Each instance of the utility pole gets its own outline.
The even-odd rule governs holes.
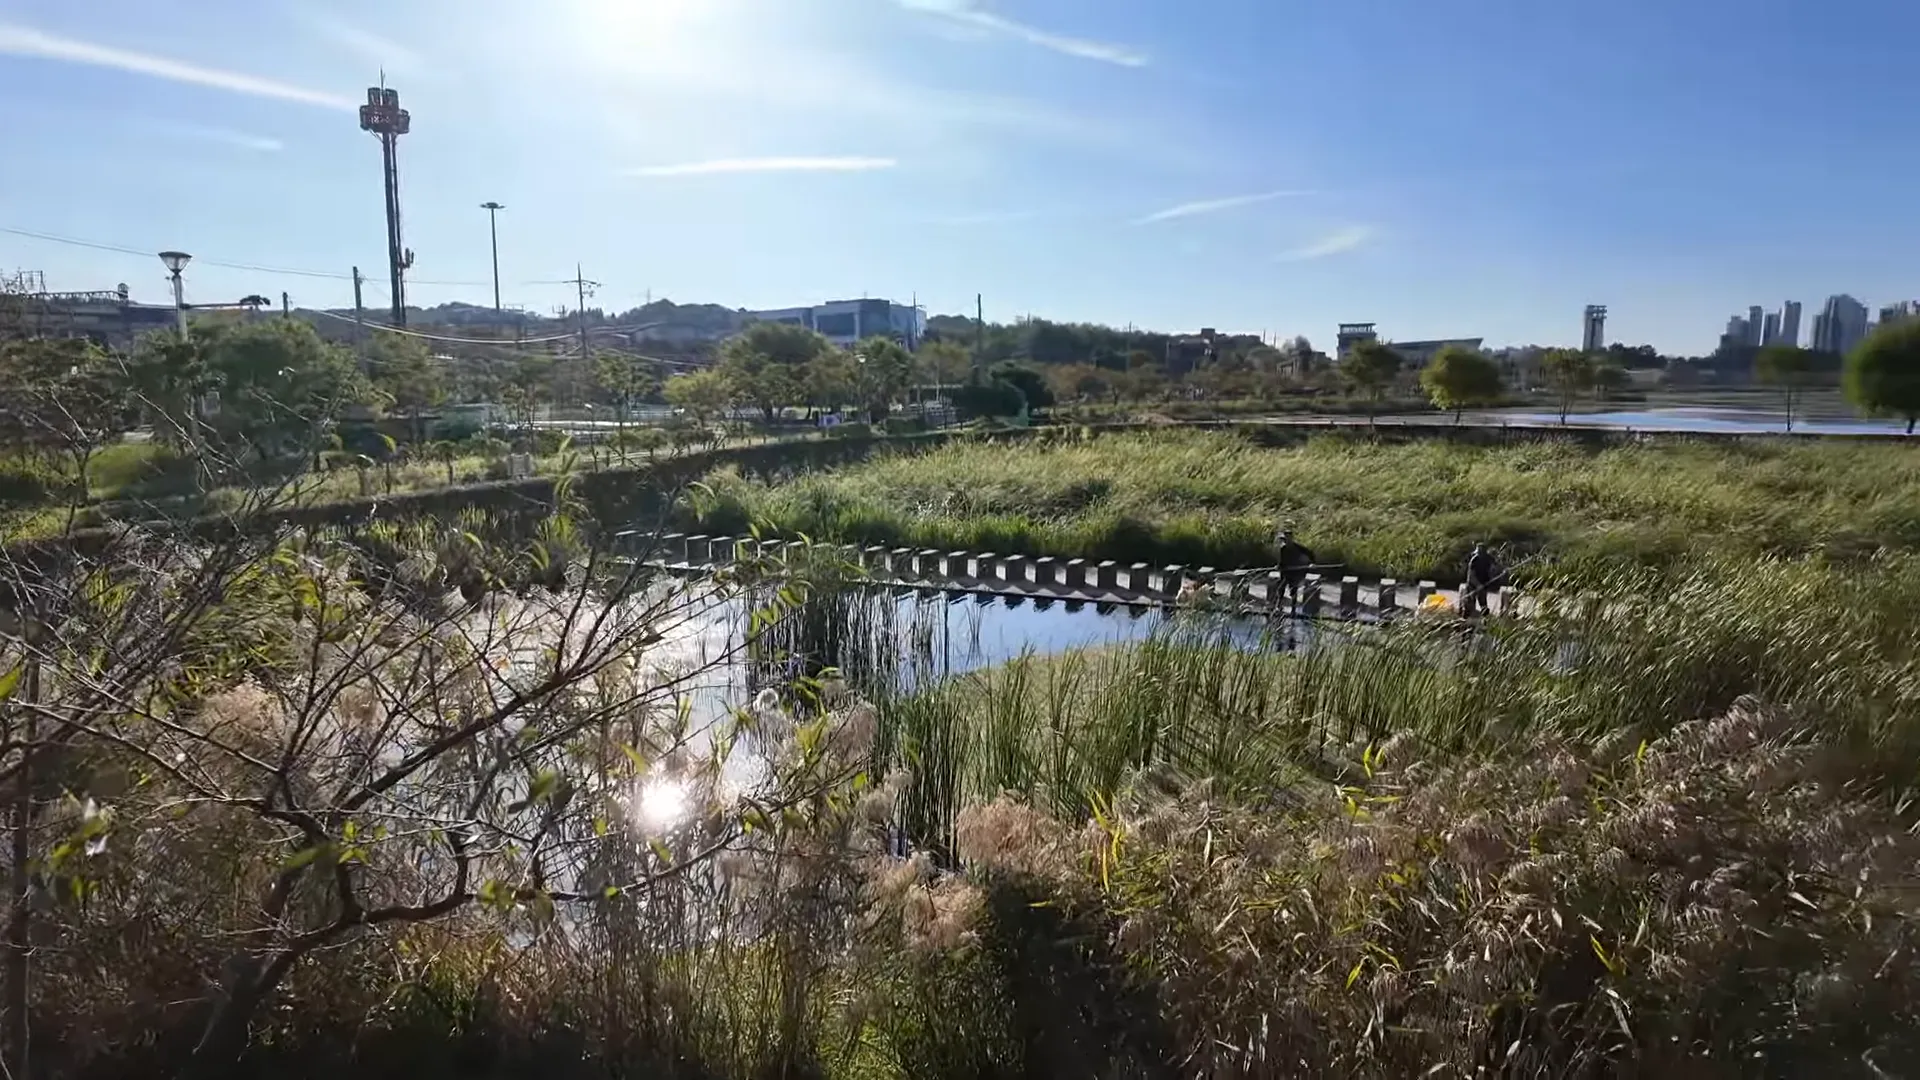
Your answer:
[[[985,332],[983,294],[976,293],[976,340],[973,361],[971,365],[975,383],[979,381],[978,376],[983,365]]]
[[[282,307],[283,319],[290,319],[290,297],[288,292],[283,290],[282,295]]]
[[[581,356],[584,361],[589,355],[585,308],[585,301],[591,289],[600,287],[601,283],[584,278],[582,268],[576,263],[576,278],[568,282],[576,285],[578,306],[576,311],[577,329]]]
[[[355,345],[358,352],[363,373],[371,375],[371,368],[367,344],[367,335],[365,323],[362,287],[364,278],[358,266],[352,266],[352,275],[354,298]]]

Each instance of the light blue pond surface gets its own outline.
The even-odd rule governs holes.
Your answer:
[[[1566,422],[1569,427],[1680,433],[1786,434],[1785,414],[1719,407],[1678,407],[1674,408],[1572,414]],[[1825,418],[1795,419],[1791,433],[1798,435],[1905,435],[1905,421],[1852,420]],[[1521,426],[1560,427],[1561,423],[1558,413],[1530,411],[1502,411],[1479,414],[1484,421]]]

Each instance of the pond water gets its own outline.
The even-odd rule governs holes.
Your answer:
[[[832,597],[813,600],[756,634],[751,627],[751,603],[741,598],[718,599],[698,609],[661,643],[659,656],[701,675],[688,689],[694,715],[703,718],[720,717],[766,688],[781,689],[797,678],[835,667],[858,689],[896,693],[911,692],[946,678],[1000,665],[1025,655],[1044,655],[1140,641],[1152,636],[1184,635],[1251,648],[1296,649],[1343,632],[1331,625],[1306,621],[1265,619],[1114,604],[1012,598],[921,589],[852,589]]]
[[[1781,412],[1723,407],[1701,406],[1570,414],[1565,426],[1653,432],[1751,434],[1786,434],[1785,414]],[[1905,421],[1856,420],[1827,417],[1794,418],[1793,435],[1904,435]],[[1558,413],[1523,410],[1498,410],[1474,414],[1477,421],[1518,426],[1562,426]]]

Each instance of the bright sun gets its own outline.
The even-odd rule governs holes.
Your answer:
[[[639,791],[634,807],[637,818],[644,827],[657,831],[667,830],[680,823],[689,813],[691,799],[684,781],[663,777],[655,777],[645,782]]]

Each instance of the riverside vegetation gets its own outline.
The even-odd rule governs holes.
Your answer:
[[[1735,441],[1674,438],[1603,442],[1529,436],[1494,444],[1427,438],[1384,440],[1357,434],[1329,434],[1272,445],[1286,433],[1178,430],[1098,435],[1075,429],[1022,442],[966,441],[773,483],[716,473],[691,505],[687,524],[709,533],[743,532],[752,524],[784,534],[860,543],[1226,567],[1263,565],[1276,522],[1286,522],[1320,555],[1362,574],[1454,580],[1474,540],[1493,542],[1514,561],[1533,554],[1578,572],[1675,564],[1703,555],[1820,556],[1846,561],[1884,550],[1920,550],[1920,451],[1903,445],[1757,439]]]
[[[747,508],[805,507],[843,483],[876,508],[919,470],[956,490],[1030,499],[1026,521],[1094,522],[1123,504],[1147,523],[1298,509],[1394,480],[1382,463],[1427,464],[1372,512],[1438,544],[1405,514],[1444,466],[1464,491],[1503,491],[1569,554],[1534,582],[1542,613],[1470,636],[1418,619],[1289,655],[1229,646],[1204,626],[1130,646],[1022,662],[898,694],[861,661],[767,688],[716,718],[688,705],[715,663],[670,647],[718,593],[750,605],[754,641],[796,642],[796,626],[860,641],[834,568],[739,565],[711,583],[673,583],[606,559],[569,500],[524,543],[490,542],[479,524],[424,521],[346,531],[259,530],[203,542],[127,530],[110,548],[5,560],[7,622],[0,623],[0,769],[10,810],[9,1064],[26,1033],[40,1075],[652,1076],[702,1078],[1870,1075],[1920,1052],[1913,791],[1920,701],[1920,561],[1892,524],[1910,494],[1886,447],[1778,447],[1375,446],[1339,440],[1268,450],[1227,434],[1180,433],[1044,445],[964,445],[765,488],[719,477],[698,507],[798,527]],[[1554,491],[1716,529],[1652,561],[1609,555]],[[1786,504],[1749,533],[1724,526],[1766,493]],[[1077,477],[1098,493],[1048,502]],[[268,516],[261,494],[233,514]]]

